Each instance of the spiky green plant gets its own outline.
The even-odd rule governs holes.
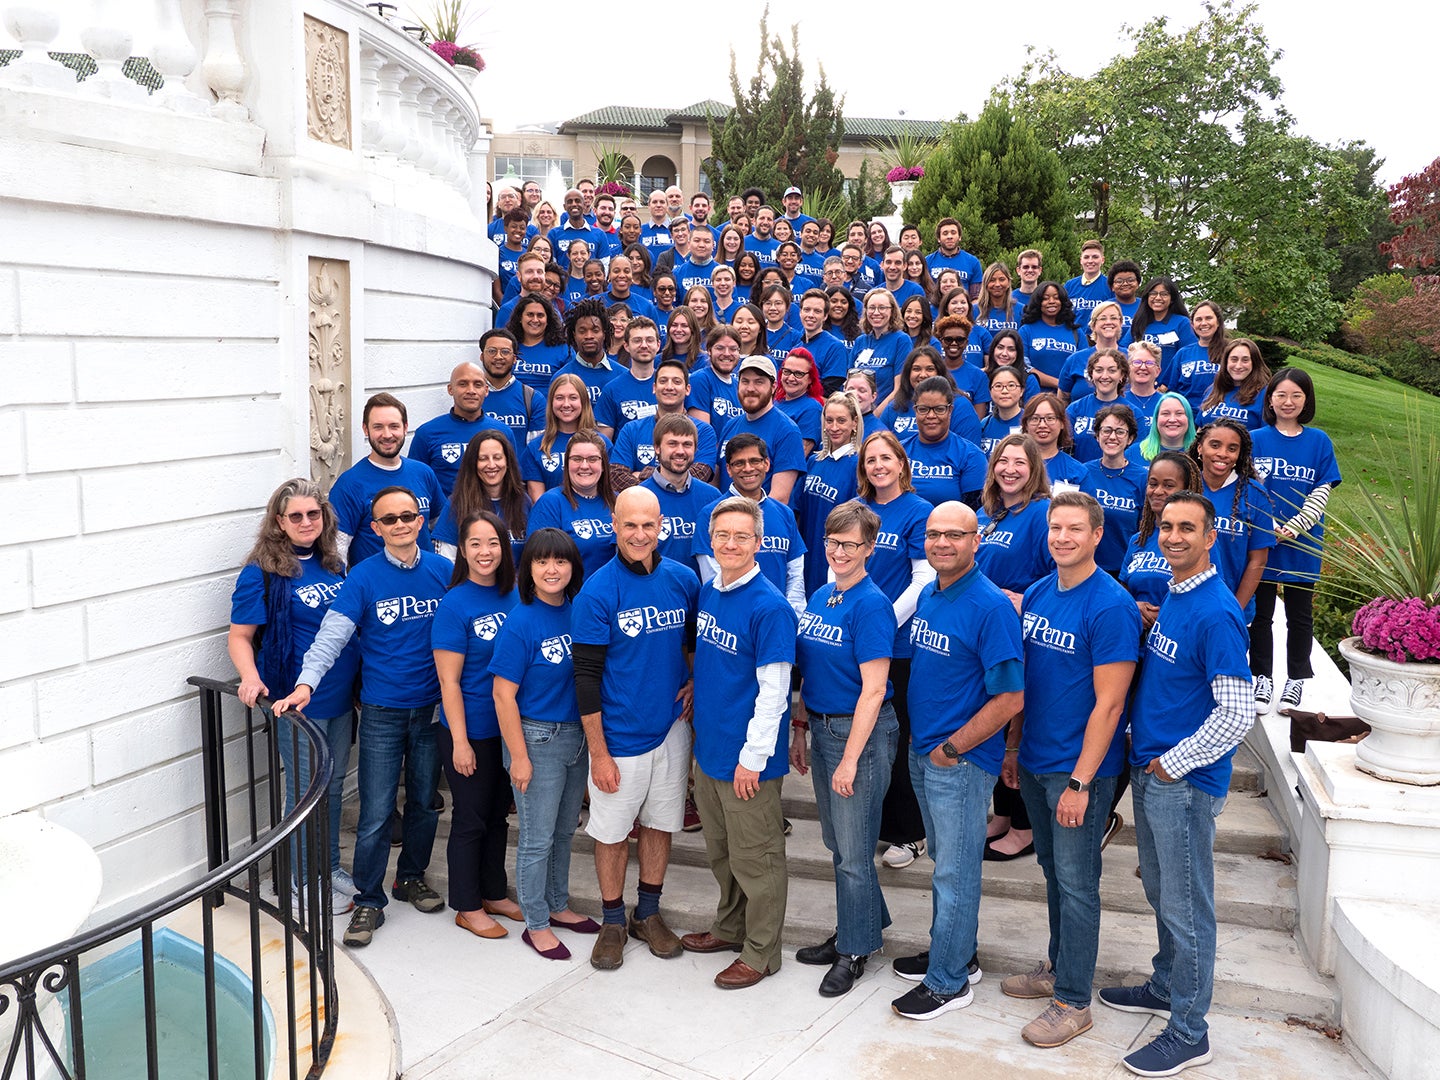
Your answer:
[[[901,168],[910,169],[923,167],[938,145],[936,140],[919,136],[911,124],[902,123],[899,134],[872,141],[872,148],[877,152],[888,168]]]
[[[466,0],[434,0],[427,15],[418,17],[419,24],[434,41],[446,41],[461,45],[461,35],[466,33],[468,25],[482,13],[466,12]]]

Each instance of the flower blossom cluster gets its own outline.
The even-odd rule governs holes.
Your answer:
[[[459,65],[472,67],[478,70],[484,70],[485,64],[483,59],[471,48],[447,41],[434,41],[429,44],[430,49],[451,65]]]
[[[886,173],[886,181],[890,183],[919,180],[924,174],[924,168],[919,166],[913,167],[896,166]]]
[[[1359,637],[1364,648],[1368,651],[1383,655],[1396,662],[1440,660],[1440,606],[1430,607],[1420,598],[1395,599],[1378,598],[1369,602],[1355,614],[1352,625],[1352,633]]]

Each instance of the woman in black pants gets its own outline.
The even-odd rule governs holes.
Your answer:
[[[460,522],[458,552],[450,587],[433,618],[432,645],[441,687],[440,754],[453,797],[452,824],[447,850],[449,904],[456,912],[456,925],[482,938],[504,938],[508,932],[490,916],[520,918],[519,906],[509,898],[505,866],[510,782],[502,761],[500,732],[492,694],[492,679],[488,670],[496,636],[516,602],[514,561],[507,527],[496,514],[482,510]]]

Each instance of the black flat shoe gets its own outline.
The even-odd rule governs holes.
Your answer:
[[[1001,862],[1010,861],[1034,854],[1034,846],[1033,842],[1014,853],[1007,853],[996,850],[991,844],[987,843],[985,847],[983,857],[984,861],[992,861]]]
[[[826,997],[839,997],[849,992],[858,978],[864,973],[868,957],[859,956],[839,955],[821,982],[819,989],[820,995]]]
[[[819,945],[803,947],[797,950],[796,957],[797,962],[808,965],[823,966],[834,964],[839,957],[836,948],[837,935],[833,934]]]

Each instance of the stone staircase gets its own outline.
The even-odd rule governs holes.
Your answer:
[[[1216,912],[1219,925],[1214,1000],[1215,1008],[1237,1014],[1283,1018],[1291,1015],[1332,1025],[1339,1018],[1334,983],[1312,971],[1294,936],[1297,904],[1295,866],[1267,856],[1288,850],[1287,838],[1262,790],[1264,771],[1245,746],[1237,754],[1230,799],[1216,826]],[[985,971],[1001,975],[1027,970],[1044,955],[1049,932],[1043,876],[1033,857],[1007,863],[984,863],[978,951]],[[1126,823],[1106,852],[1101,886],[1102,914],[1096,985],[1135,981],[1146,972],[1156,944],[1154,919],[1135,871],[1138,861],[1129,792],[1118,807]],[[790,887],[785,933],[787,948],[821,941],[834,930],[834,895],[831,858],[822,843],[811,779],[791,774],[784,783],[783,807],[794,828],[787,844]],[[676,933],[709,928],[718,891],[706,861],[702,833],[676,835],[661,908]],[[893,923],[885,937],[885,955],[905,955],[927,949],[931,914],[930,861],[924,858],[904,869],[879,868]],[[598,916],[600,901],[591,855],[594,843],[581,829],[574,837],[571,883],[573,909]],[[446,892],[445,844],[449,826],[449,810],[442,814],[428,880],[444,896]],[[633,902],[636,866],[632,856],[626,896]],[[512,824],[510,843],[512,878],[516,832]]]

